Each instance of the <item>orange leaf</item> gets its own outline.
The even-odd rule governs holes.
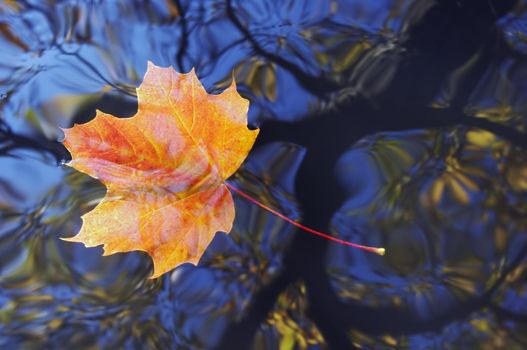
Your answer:
[[[106,196],[94,210],[84,215],[82,228],[76,236],[64,240],[84,243],[87,247],[104,245],[104,255],[135,250],[145,251],[152,257],[154,264],[153,279],[185,262],[196,264],[217,231],[230,232],[234,216],[234,203],[224,181],[238,169],[250,150],[260,130],[247,129],[247,114],[249,103],[238,94],[234,82],[220,95],[207,94],[193,70],[186,74],[177,73],[171,68],[158,67],[149,62],[143,82],[137,90],[139,111],[131,118],[122,119],[97,111],[96,118],[85,124],[66,129],[64,144],[72,154],[70,166],[100,180],[107,188]]]

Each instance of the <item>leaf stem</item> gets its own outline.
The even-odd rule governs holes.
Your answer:
[[[266,205],[260,202],[244,192],[230,184],[226,182],[224,183],[228,188],[236,193],[242,197],[246,199],[269,212],[279,217],[289,223],[305,231],[319,236],[332,241],[345,245],[371,252],[381,255],[385,255],[385,248],[380,248],[376,247],[366,246],[343,240],[339,239],[327,234],[307,227],[291,219],[277,211]]]

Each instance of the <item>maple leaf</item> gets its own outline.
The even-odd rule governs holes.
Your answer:
[[[249,103],[237,93],[235,83],[218,95],[207,94],[193,70],[186,74],[177,73],[171,68],[158,67],[149,62],[143,82],[137,90],[138,100],[138,113],[130,118],[117,118],[99,111],[93,121],[64,130],[65,136],[64,144],[73,156],[69,166],[100,180],[107,188],[107,194],[94,210],[82,216],[83,223],[80,232],[74,237],[64,239],[71,242],[82,242],[88,247],[103,245],[105,255],[136,250],[147,252],[152,258],[154,265],[153,279],[185,262],[196,264],[217,231],[230,232],[234,218],[234,202],[224,182],[238,169],[252,147],[259,131],[247,129],[247,114]]]

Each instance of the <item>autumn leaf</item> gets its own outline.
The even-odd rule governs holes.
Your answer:
[[[197,263],[206,248],[217,231],[230,232],[234,218],[234,203],[224,181],[239,168],[254,143],[259,131],[247,129],[247,114],[249,103],[239,95],[234,82],[219,95],[207,94],[193,70],[186,74],[177,73],[171,68],[162,68],[149,63],[143,82],[137,90],[138,100],[138,113],[130,118],[117,118],[99,111],[93,121],[64,130],[65,136],[64,144],[72,154],[70,166],[100,180],[107,188],[106,195],[96,208],[82,217],[83,223],[80,231],[75,237],[64,239],[71,242],[82,242],[88,247],[103,245],[105,255],[136,250],[147,252],[153,259],[154,266],[153,279],[183,263]]]

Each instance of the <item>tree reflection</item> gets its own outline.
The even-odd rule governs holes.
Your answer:
[[[361,1],[311,1],[159,0],[131,5],[123,1],[85,3],[20,1],[0,3],[0,162],[15,158],[33,167],[35,181],[45,192],[26,193],[32,182],[8,172],[0,180],[0,306],[0,347],[51,346],[66,343],[76,347],[225,348],[343,349],[348,348],[525,348],[525,285],[527,210],[525,43],[525,6],[514,1]],[[80,174],[64,170],[54,175],[34,170],[69,159],[67,153],[57,140],[61,127],[90,120],[96,107],[126,118],[136,110],[135,88],[149,61],[187,71],[193,66],[209,91],[220,91],[235,77],[240,91],[251,100],[250,123],[261,127],[260,147],[232,181],[254,196],[294,218],[313,228],[330,228],[336,237],[388,248],[384,259],[312,238],[238,198],[235,228],[230,236],[219,233],[198,267],[183,266],[161,280],[145,281],[151,265],[140,252],[100,259],[98,251],[62,244],[57,238],[77,229],[80,215],[96,203],[104,189]],[[60,182],[45,182],[56,175]]]

